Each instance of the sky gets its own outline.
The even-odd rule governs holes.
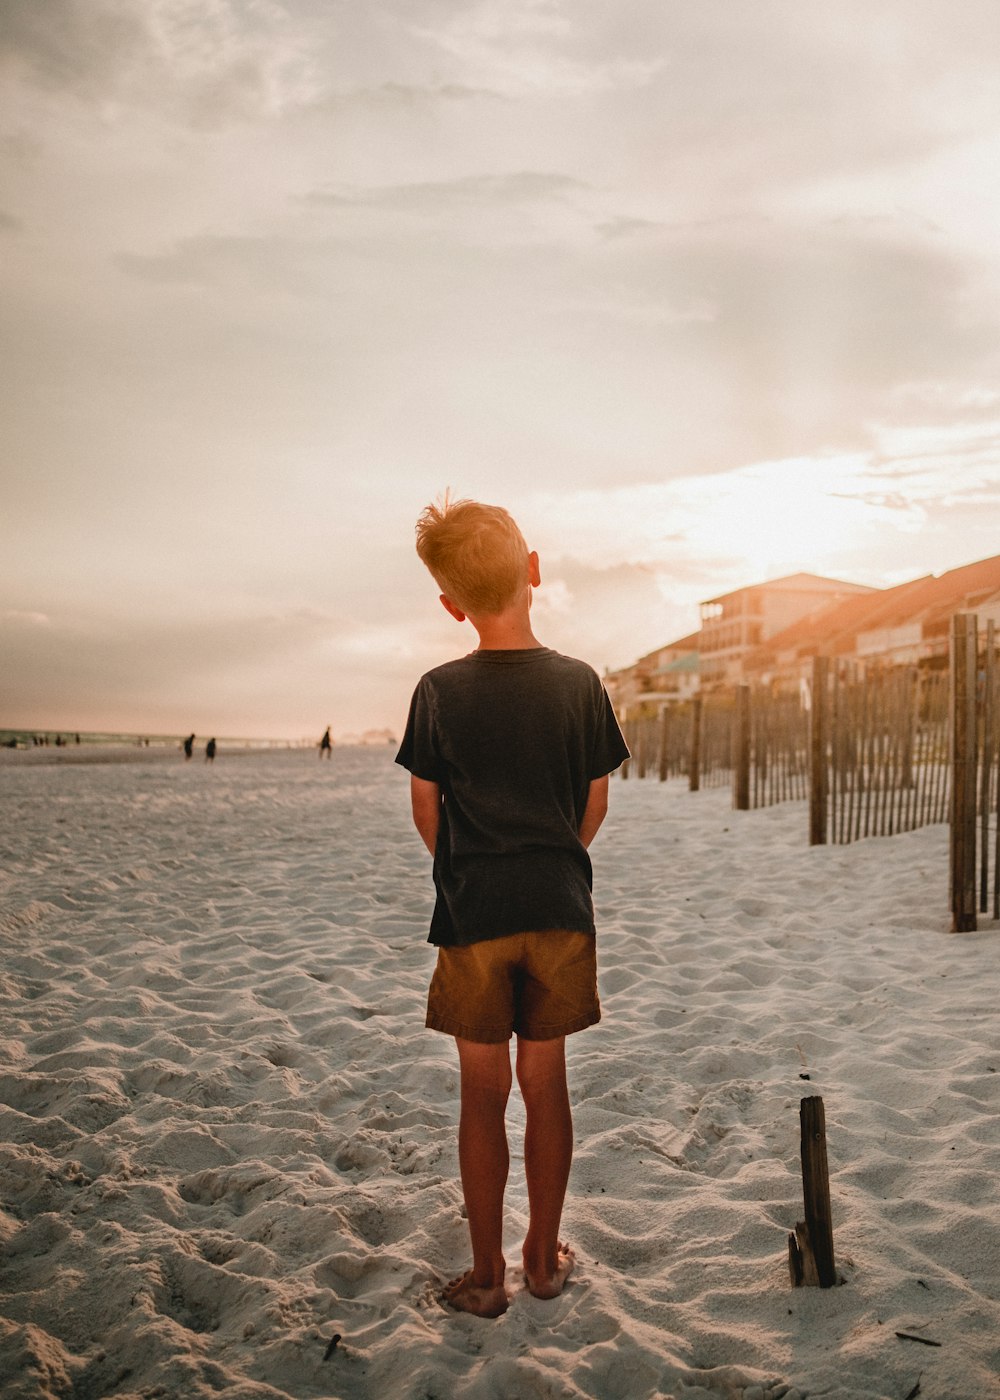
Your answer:
[[[443,490],[507,506],[542,559],[534,616],[540,639],[605,671],[697,628],[699,602],[739,586],[802,570],[883,586],[1000,553],[1000,10],[993,0],[674,0],[0,0],[0,454],[0,725],[293,738],[385,727],[399,734],[417,676],[476,645],[472,631],[447,617],[412,545],[416,515]]]

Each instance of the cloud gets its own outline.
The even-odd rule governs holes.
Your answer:
[[[158,295],[156,361],[171,343],[184,350],[185,372],[170,359],[171,387],[151,360],[149,392],[201,404],[204,421],[232,432],[226,405],[241,383],[257,386],[243,413],[268,442],[268,413],[274,419],[273,450],[286,459],[288,436],[311,424],[308,451],[326,455],[350,431],[353,456],[403,462],[416,474],[438,461],[472,463],[518,487],[545,469],[595,485],[724,472],[749,461],[874,450],[879,423],[988,422],[991,412],[988,385],[997,382],[996,299],[980,281],[981,271],[941,245],[821,223],[663,231],[637,241],[580,239],[588,217],[573,208],[574,234],[545,213],[593,197],[581,182],[542,171],[341,191],[347,220],[311,233],[305,227],[260,235],[207,233],[116,255],[117,268]],[[522,210],[538,206],[544,217],[532,242]],[[212,456],[231,456],[232,446],[219,438]],[[203,303],[188,294],[199,287],[213,292]]]
[[[512,96],[528,96],[539,93],[577,96],[642,87],[663,65],[663,58],[648,50],[627,55],[610,50],[588,49],[578,39],[588,29],[566,5],[546,0],[481,0],[437,19],[433,25],[414,21],[413,32],[482,81]]]
[[[459,82],[437,82],[417,83],[388,80],[377,85],[328,91],[313,101],[302,105],[303,112],[340,112],[356,108],[387,112],[404,111],[442,103],[502,102],[507,100],[502,93],[485,87],[477,87]]]
[[[6,626],[24,628],[47,628],[52,625],[51,618],[45,613],[27,610],[7,609],[0,612],[0,627]]]
[[[599,671],[624,665],[657,643],[690,631],[697,625],[697,609],[692,599],[663,588],[655,570],[645,565],[622,563],[602,568],[570,554],[552,553],[542,556],[542,585],[534,597],[535,632],[543,642],[589,662]],[[569,528],[565,533],[564,546],[573,550],[579,543]]]
[[[945,245],[895,238],[853,226],[836,229],[813,223],[788,223],[772,230],[730,229],[695,238],[675,230],[631,247],[619,240],[606,248],[602,298],[582,299],[577,308],[593,320],[651,327],[645,351],[660,363],[664,406],[686,420],[690,403],[703,420],[727,431],[731,446],[693,424],[683,435],[709,449],[688,456],[685,466],[733,465],[733,444],[746,456],[779,456],[801,451],[869,446],[870,425],[901,411],[898,386],[928,380],[950,385],[953,396],[970,382],[988,383],[996,378],[998,355],[993,331],[998,299],[976,265],[965,263]],[[663,335],[651,339],[658,324]]]
[[[234,0],[207,0],[197,5],[177,4],[174,0],[11,0],[5,0],[0,61],[31,87],[90,106],[112,127],[126,112],[145,112],[171,123],[207,130],[274,115],[311,97],[317,81],[307,41],[311,28],[306,20],[276,6],[245,6]]]
[[[117,76],[128,68],[151,43],[152,36],[141,6],[127,7],[102,0],[47,0],[43,5],[34,0],[4,0],[3,22],[0,26],[0,63],[18,69],[44,88],[69,92],[81,98],[103,99]]]
[[[161,252],[148,254],[123,251],[115,255],[114,262],[121,271],[146,281],[163,284],[189,283],[214,285],[228,281],[247,282],[261,290],[279,280],[286,286],[298,282],[294,270],[301,248],[294,248],[290,240],[269,236],[203,234],[177,240],[171,247]]]
[[[438,211],[458,206],[474,206],[485,210],[492,206],[564,198],[588,187],[582,182],[560,173],[524,170],[506,173],[466,175],[445,181],[428,181],[362,189],[321,189],[313,191],[302,197],[308,203],[337,206],[394,209],[426,209]]]
[[[967,437],[965,458],[947,435],[911,431],[905,440],[887,438],[901,454],[890,461],[874,453],[761,462],[714,475],[679,477],[669,481],[585,491],[536,491],[520,507],[522,522],[544,557],[566,551],[598,568],[647,568],[663,594],[692,603],[739,582],[803,570],[839,574],[865,556],[865,582],[872,574],[872,558],[917,572],[924,562],[915,542],[936,536],[936,567],[951,567],[966,560],[967,551],[989,553],[990,532],[1000,500],[1000,474],[995,457],[981,459],[977,438]],[[940,511],[947,509],[966,533],[950,534],[938,528]]]
[[[359,253],[367,265],[375,259],[390,259],[398,266],[407,251],[422,259],[418,274],[434,279],[460,267],[440,256],[441,239],[462,244],[470,252],[478,231],[484,244],[509,241],[517,247],[531,230],[523,218],[524,207],[562,204],[588,188],[584,183],[557,172],[523,170],[504,173],[467,175],[444,181],[428,181],[373,187],[344,186],[311,190],[296,203],[364,216],[362,224],[338,226],[336,233],[289,232],[287,228],[259,234],[208,231],[176,239],[171,246],[156,252],[118,251],[113,260],[121,271],[149,282],[206,284],[241,283],[250,291],[278,287],[286,291],[315,293],[325,280],[334,286],[364,270],[356,265]],[[407,213],[428,219],[432,227],[401,226],[395,216]],[[411,279],[408,292],[419,299],[422,286]],[[510,210],[508,222],[498,222],[497,213]],[[490,295],[490,287],[480,284],[479,295]]]

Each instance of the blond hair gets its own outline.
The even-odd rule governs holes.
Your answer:
[[[463,499],[452,502],[447,491],[442,500],[426,507],[416,524],[417,552],[446,597],[462,611],[471,614],[496,614],[505,611],[528,581],[528,550],[517,524],[504,508]]]

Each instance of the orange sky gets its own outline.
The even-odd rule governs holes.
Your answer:
[[[0,725],[289,736],[400,725],[416,675],[474,642],[442,613],[411,547],[415,515],[443,488],[508,505],[543,558],[537,627],[544,640],[602,667],[619,665],[697,625],[697,602],[732,586],[802,569],[882,585],[1000,552],[1000,377],[998,373],[1000,13],[990,0],[955,6],[918,0],[828,6],[508,0],[451,6],[420,0],[351,7],[312,4],[178,6],[162,0],[7,0],[0,94],[0,281],[4,298],[4,450],[0,526]]]

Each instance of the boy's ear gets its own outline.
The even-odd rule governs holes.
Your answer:
[[[540,584],[539,559],[536,551],[531,551],[528,556],[529,572],[529,581],[532,587],[538,587]]]
[[[454,605],[446,595],[442,594],[440,597],[440,601],[448,613],[457,621],[461,623],[466,620],[466,614]]]

